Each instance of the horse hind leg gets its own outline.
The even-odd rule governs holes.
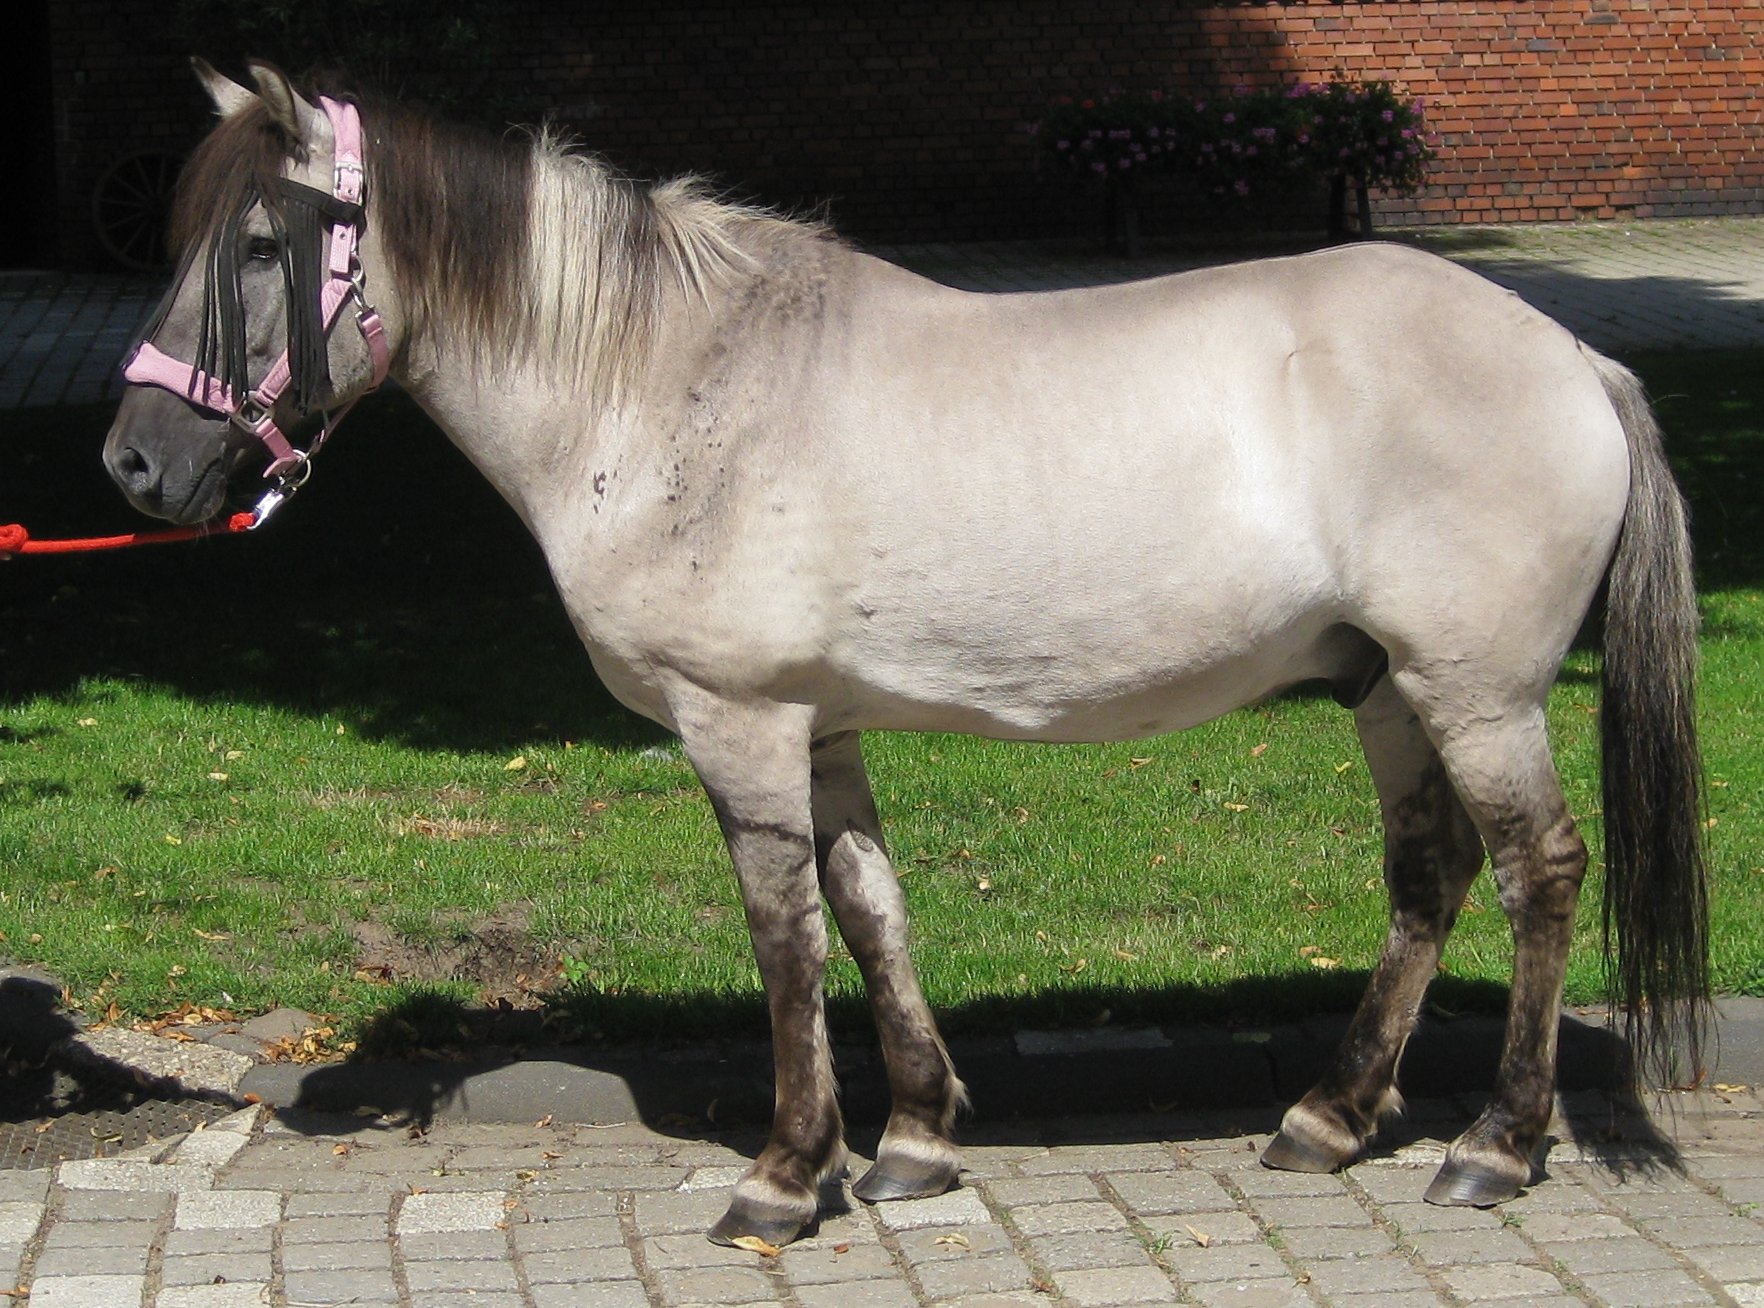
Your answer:
[[[872,1167],[852,1188],[858,1199],[876,1201],[936,1195],[950,1188],[960,1172],[960,1156],[952,1139],[953,1118],[967,1099],[919,985],[907,948],[908,928],[904,898],[886,852],[856,733],[845,733],[817,743],[812,760],[814,828],[822,888],[843,937],[863,975],[875,1017],[891,1091],[891,1113]]]
[[[1475,828],[1447,778],[1445,768],[1413,712],[1386,677],[1382,676],[1356,710],[1356,725],[1379,796],[1385,832],[1384,874],[1390,897],[1390,924],[1382,955],[1331,1066],[1316,1085],[1285,1114],[1280,1131],[1261,1156],[1264,1165],[1304,1172],[1330,1171],[1354,1159],[1374,1133],[1382,1116],[1401,1108],[1395,1072],[1427,986],[1469,886],[1483,863],[1483,848]]]
[[[1500,900],[1514,937],[1515,959],[1503,1048],[1493,1094],[1483,1113],[1448,1149],[1446,1160],[1424,1196],[1432,1203],[1486,1206],[1512,1199],[1531,1180],[1534,1157],[1543,1142],[1554,1106],[1555,1070],[1562,991],[1580,887],[1586,871],[1587,852],[1566,805],[1546,737],[1540,700],[1499,717],[1476,715],[1440,733],[1442,757],[1489,849]]]

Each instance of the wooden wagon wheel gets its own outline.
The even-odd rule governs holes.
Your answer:
[[[99,243],[110,257],[126,268],[141,270],[160,268],[167,262],[165,237],[172,196],[183,159],[178,153],[159,149],[141,149],[124,155],[107,167],[96,183],[93,196],[93,218]]]

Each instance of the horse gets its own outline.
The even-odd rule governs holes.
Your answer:
[[[827,904],[865,980],[892,1102],[873,1164],[851,1188],[866,1203],[935,1195],[959,1182],[954,1122],[966,1096],[909,958],[907,914],[867,779],[859,732],[940,730],[1065,743],[1135,738],[1182,729],[1302,683],[1321,683],[1352,713],[1381,806],[1390,910],[1387,940],[1343,1041],[1318,1083],[1286,1112],[1262,1162],[1314,1172],[1351,1163],[1400,1104],[1397,1063],[1469,885],[1488,862],[1515,942],[1506,1036],[1487,1108],[1449,1147],[1426,1199],[1492,1206],[1531,1184],[1553,1106],[1558,1015],[1586,848],[1565,803],[1545,731],[1545,697],[1585,618],[1603,616],[1604,951],[1640,1067],[1698,1058],[1710,1004],[1693,687],[1697,618],[1685,511],[1640,383],[1543,314],[1463,268],[1398,243],[1364,243],[1109,287],[1049,293],[966,294],[858,252],[821,225],[722,200],[694,178],[638,184],[551,132],[499,139],[373,97],[309,95],[273,66],[252,62],[249,88],[195,62],[220,118],[182,176],[172,228],[180,268],[135,357],[103,457],[138,509],[180,523],[203,522],[266,485],[277,503],[311,467],[283,432],[337,413],[389,372],[506,499],[536,539],[594,669],[622,704],[676,733],[712,804],[738,879],[773,1031],[776,1108],[768,1137],[709,1238],[787,1243],[813,1224],[849,1173],[823,1007]]]

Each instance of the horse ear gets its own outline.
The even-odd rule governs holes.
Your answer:
[[[248,107],[256,98],[254,93],[220,73],[201,57],[192,57],[191,66],[197,78],[209,96],[220,116],[228,117]]]
[[[329,124],[317,109],[296,92],[286,74],[273,65],[251,59],[246,66],[257,86],[260,95],[273,120],[287,135],[291,141],[310,145]]]

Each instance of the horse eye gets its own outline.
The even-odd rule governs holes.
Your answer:
[[[248,252],[249,258],[255,261],[270,261],[278,258],[280,251],[279,244],[274,238],[259,236],[251,238],[248,244]]]

